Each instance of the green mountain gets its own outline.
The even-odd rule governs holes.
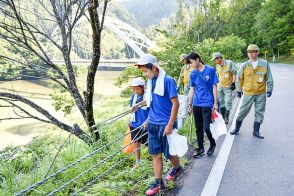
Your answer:
[[[123,1],[119,1],[119,3],[125,7],[131,15],[132,14],[137,21],[140,26],[145,27],[156,24],[160,23],[160,21],[164,18],[168,17],[173,14],[177,13],[178,7],[177,0],[129,0],[125,0]]]

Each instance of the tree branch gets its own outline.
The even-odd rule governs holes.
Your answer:
[[[38,105],[30,100],[18,95],[12,94],[10,93],[0,92],[0,97],[2,97],[12,99],[16,101],[20,101],[20,102],[24,103],[32,108],[41,114],[45,117],[53,124],[68,132],[72,133],[77,136],[81,138],[84,133],[80,128],[79,130],[64,123],[63,123],[51,115],[49,112]]]
[[[52,122],[45,120],[31,114],[19,106],[13,102],[7,99],[1,98],[0,99],[4,101],[5,101],[10,104],[14,107],[18,108],[18,109],[29,116],[28,118],[32,118],[42,122],[48,123],[52,124]],[[16,111],[13,112],[17,115],[18,115],[16,112]],[[24,116],[19,116],[22,117]]]

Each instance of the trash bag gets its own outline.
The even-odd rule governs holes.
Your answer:
[[[126,135],[124,139],[123,147],[127,146],[126,148],[125,148],[121,151],[126,154],[131,154],[134,150],[135,149],[135,145],[134,143],[130,144],[132,142],[130,130],[128,129],[126,133],[130,133]],[[130,145],[128,146],[126,145]]]
[[[175,129],[174,129],[171,134],[167,135],[167,139],[169,144],[169,154],[175,156],[177,156],[176,155],[180,157],[184,156],[188,149],[187,138],[184,136],[178,134],[177,131],[179,130]]]
[[[224,134],[227,134],[227,128],[224,120],[221,114],[216,111],[213,111],[212,114],[212,120],[214,122],[210,124],[210,128],[212,135],[215,140],[217,140],[219,137],[220,136]]]

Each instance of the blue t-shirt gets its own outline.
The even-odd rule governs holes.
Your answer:
[[[157,78],[153,78],[152,81],[152,101],[150,105],[149,117],[149,121],[151,124],[164,125],[168,124],[171,115],[172,105],[171,99],[178,96],[178,94],[176,88],[176,83],[174,79],[169,76],[166,75],[164,78],[164,95],[160,96],[154,93],[154,89],[155,87]]]
[[[209,107],[213,107],[214,102],[213,89],[213,85],[217,84],[219,81],[216,72],[216,70],[212,67],[208,65],[205,65],[204,71],[200,72],[200,71],[196,69],[191,72],[190,77],[190,87],[194,87],[195,91],[194,90],[193,102],[193,106]]]
[[[130,125],[130,126],[134,128],[141,126],[146,120],[148,118],[149,108],[148,108],[145,110],[141,108],[139,108],[135,113],[135,122],[131,122]],[[138,95],[137,98],[136,103],[138,103],[142,101],[143,99],[143,95]],[[133,94],[131,98],[130,105],[131,108],[132,106],[132,105],[135,94]]]

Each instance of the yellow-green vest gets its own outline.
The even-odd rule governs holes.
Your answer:
[[[232,61],[226,60],[224,60],[224,65],[218,65],[217,64],[216,69],[219,79],[219,85],[222,87],[230,87],[233,81],[233,75],[236,75],[236,70],[231,67],[234,66]]]
[[[243,88],[245,94],[250,95],[257,95],[261,94],[266,93],[267,82],[269,86],[269,91],[272,91],[273,85],[273,81],[270,69],[267,61],[258,58],[258,62],[255,70],[253,67],[250,61],[247,61],[242,65],[239,76],[240,87]]]

